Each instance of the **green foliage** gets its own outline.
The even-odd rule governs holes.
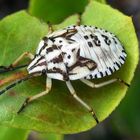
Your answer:
[[[66,0],[68,1],[64,0],[39,0],[41,1],[37,0],[30,0],[29,12],[30,14],[39,18],[42,19],[47,22],[50,21],[52,23],[59,23],[67,17],[73,14],[78,13],[82,13],[84,10],[85,6],[88,2],[88,0]]]
[[[95,0],[96,1],[102,3],[102,4],[106,4],[106,0]],[[93,1],[94,1],[94,0],[93,0]]]
[[[84,131],[96,125],[95,121],[88,112],[81,107],[71,96],[64,82],[54,80],[52,90],[50,94],[37,100],[32,103],[19,115],[16,114],[26,97],[32,96],[37,94],[45,90],[45,77],[37,77],[14,88],[0,98],[0,123],[4,125],[17,127],[18,128],[30,129],[44,132],[65,133],[72,133]],[[112,76],[99,80],[93,81],[97,83],[115,77],[119,77],[129,83],[133,77],[136,66],[138,62],[138,45],[137,40],[132,22],[130,17],[125,16],[116,10],[113,10],[111,7],[94,1],[89,3],[82,17],[83,24],[94,25],[105,29],[116,34],[121,41],[125,48],[128,55],[126,63],[122,66],[121,70],[117,72]],[[0,33],[1,31],[0,42],[1,42],[0,47],[1,52],[0,59],[0,65],[8,65],[19,56],[22,52],[29,51],[34,53],[39,41],[43,35],[47,34],[47,25],[41,22],[35,18],[29,15],[26,12],[22,11],[7,17],[0,22]],[[93,107],[100,121],[104,120],[116,107],[125,95],[127,87],[118,83],[115,83],[99,89],[93,89],[88,87],[82,83],[78,81],[74,81],[73,84],[76,90],[78,95],[85,101]],[[72,16],[61,24],[55,27],[58,29],[67,25],[76,23],[77,16]],[[6,73],[3,78],[8,76]]]
[[[60,134],[46,133],[41,133],[38,135],[38,139],[41,140],[47,140],[45,139],[50,140],[63,140],[64,138],[64,136]]]
[[[11,140],[9,139],[18,140],[26,140],[28,136],[29,132],[30,131],[19,129],[13,128],[9,128],[0,126],[0,140]]]

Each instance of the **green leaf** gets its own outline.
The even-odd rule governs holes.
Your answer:
[[[102,3],[102,4],[106,4],[106,0],[95,0],[96,1]],[[93,0],[93,1],[94,1],[94,0]]]
[[[29,12],[30,14],[39,18],[42,19],[47,22],[50,21],[52,23],[58,23],[62,22],[65,18],[73,14],[78,13],[82,13],[84,10],[85,6],[88,2],[88,0],[67,0],[69,1],[63,0],[39,0],[41,1],[35,0],[30,0],[29,8]]]
[[[13,128],[11,128],[0,126],[0,140],[11,140],[9,139],[18,140],[27,140],[27,139],[29,132],[29,131],[21,129]]]
[[[64,138],[64,136],[60,134],[48,133],[41,133],[37,136],[39,140],[47,140],[45,139],[50,140],[63,140]]]
[[[30,129],[44,132],[65,133],[74,133],[84,131],[96,125],[95,121],[89,113],[80,105],[73,98],[66,87],[65,83],[61,81],[53,80],[53,87],[51,91],[48,95],[37,100],[28,105],[22,113],[18,115],[16,113],[22,104],[25,98],[36,94],[45,90],[45,77],[37,77],[27,82],[21,84],[10,91],[4,95],[1,96],[0,101],[0,123],[5,125],[12,126],[19,128]],[[138,44],[135,32],[131,18],[124,15],[116,10],[114,10],[109,6],[95,2],[90,2],[85,11],[82,17],[83,24],[94,25],[105,29],[116,34],[121,41],[125,48],[128,55],[126,62],[121,69],[111,76],[104,78],[100,80],[92,80],[96,83],[110,79],[114,77],[119,77],[129,83],[133,78],[135,69],[138,62]],[[29,51],[34,53],[38,43],[42,36],[47,33],[47,26],[39,21],[35,18],[22,11],[8,17],[4,19],[0,22],[0,34],[1,32],[0,41],[1,42],[0,47],[1,52],[0,59],[0,64],[4,65],[8,65],[18,57],[22,52]],[[100,121],[103,121],[117,106],[125,95],[127,87],[119,83],[115,83],[99,89],[93,89],[88,87],[79,81],[74,81],[73,84],[75,89],[80,97],[86,102],[93,107]],[[58,29],[67,25],[76,23],[77,16],[72,16],[60,25],[54,27]],[[6,74],[1,77],[9,76]]]

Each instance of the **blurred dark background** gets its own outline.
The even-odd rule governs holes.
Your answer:
[[[133,17],[133,21],[136,29],[137,34],[139,38],[140,41],[140,0],[107,0],[110,5],[115,8],[119,9],[119,10],[127,15],[131,16]]]
[[[9,14],[19,10],[22,9],[27,9],[28,5],[28,0],[20,0],[22,1],[16,0],[0,0],[0,18],[1,18]]]
[[[103,122],[93,129],[79,134],[67,135],[65,136],[65,140],[116,140],[140,140],[140,95],[139,91],[140,79],[140,66],[138,66],[136,73],[131,86],[126,96],[123,100],[119,106],[112,114],[112,115]],[[120,10],[122,12],[127,15],[132,16],[136,31],[139,41],[140,43],[140,0],[107,0],[108,4],[109,4],[113,7]],[[21,9],[27,9],[29,5],[28,0],[0,0],[0,19],[11,13],[12,13]]]

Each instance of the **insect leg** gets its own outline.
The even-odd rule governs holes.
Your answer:
[[[47,77],[46,82],[46,90],[36,95],[26,98],[24,102],[21,107],[17,113],[19,114],[29,103],[39,98],[40,97],[41,97],[48,94],[51,89],[52,85],[52,79],[51,79]]]
[[[8,66],[0,66],[0,73],[4,73],[4,72],[13,71],[13,70],[19,69],[27,66],[27,64],[24,65],[21,65],[21,66],[17,66],[21,60],[23,60],[23,58],[27,57],[30,58],[32,60],[34,58],[34,55],[28,52],[25,52],[19,56],[13,63]],[[17,66],[17,67],[16,66]]]
[[[129,87],[130,85],[125,82],[122,80],[118,78],[114,79],[112,79],[98,84],[95,84],[88,80],[84,79],[80,79],[80,81],[93,88],[98,88],[108,85],[117,81],[118,81]]]
[[[0,95],[4,94],[5,92],[16,86],[16,85],[28,80],[34,77],[36,75],[28,75],[24,77],[15,81],[6,87],[4,89],[0,90]]]
[[[81,13],[78,13],[78,17],[77,24],[79,27],[81,24]]]
[[[91,113],[97,123],[99,123],[99,121],[95,113],[92,108],[88,105],[79,97],[78,96],[75,91],[73,87],[70,82],[71,81],[67,81],[66,84],[70,92],[75,99],[84,107]]]
[[[32,60],[34,57],[34,55],[29,52],[25,52],[19,56],[11,65],[13,67],[17,66],[21,60],[22,60],[26,57],[30,58]]]
[[[52,24],[48,21],[47,23],[48,25],[48,32],[51,33],[54,31]]]

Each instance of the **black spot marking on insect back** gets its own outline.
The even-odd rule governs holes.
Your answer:
[[[97,40],[97,46],[101,46],[101,45],[100,42],[101,44],[100,40]]]
[[[95,74],[95,78],[97,78],[97,74]]]
[[[51,60],[49,61],[51,62],[55,63],[54,64],[63,62],[63,59],[61,53],[59,56],[54,58]]]
[[[89,38],[86,34],[84,37],[86,40],[89,39]]]
[[[70,59],[71,57],[71,55],[68,55],[67,58]]]
[[[106,70],[105,73],[107,77],[108,75],[107,71]]]
[[[101,71],[100,73],[101,77],[103,77],[103,73]]]
[[[93,41],[96,46],[101,46],[101,43],[97,36],[95,35],[90,34],[90,36],[93,40]]]
[[[121,52],[126,54],[126,51],[125,50],[121,50],[123,51]]]
[[[48,53],[58,49],[59,48],[55,45],[52,45],[52,46],[46,49],[46,53]]]
[[[117,61],[115,64],[118,66],[119,69],[121,67]]]
[[[121,64],[122,66],[123,62],[121,61],[119,61]]]
[[[109,40],[108,36],[102,34],[101,36],[103,37],[106,44],[109,45],[111,44],[111,40]]]
[[[89,75],[90,79],[93,79],[93,75],[91,74]]]
[[[117,44],[117,42],[115,38],[112,38],[115,44]]]
[[[52,52],[53,51],[52,47],[50,47],[46,49],[46,53]]]
[[[115,67],[113,65],[114,70],[117,71]]]
[[[75,50],[75,48],[70,51],[74,52]]]
[[[126,60],[121,56],[119,58],[123,60],[124,61]]]
[[[90,42],[88,42],[88,46],[91,47],[93,47],[93,44]]]
[[[110,71],[112,75],[113,71],[111,68],[112,67],[109,67],[109,71]]]
[[[90,35],[90,36],[93,40],[94,36],[91,34]]]

